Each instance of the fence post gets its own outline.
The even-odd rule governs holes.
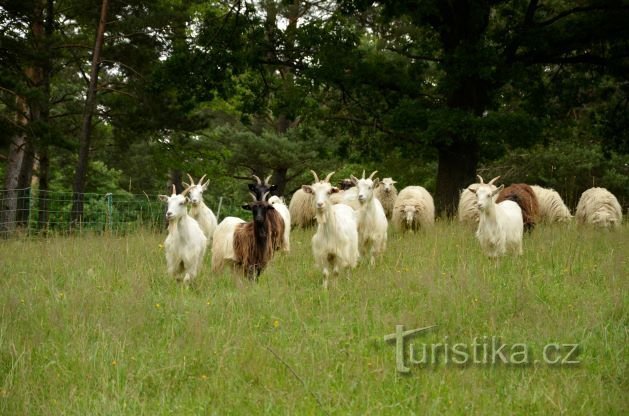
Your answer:
[[[113,211],[112,202],[112,193],[108,193],[104,196],[106,197],[107,205],[107,212],[106,227],[111,233],[112,227],[112,209]]]
[[[220,212],[222,204],[223,199],[222,195],[219,199],[219,203],[216,216],[217,218],[217,222],[220,218]]]
[[[28,205],[27,226],[27,235],[30,235],[31,227],[30,228],[32,217],[32,207],[33,203],[32,196],[32,187],[28,187]]]

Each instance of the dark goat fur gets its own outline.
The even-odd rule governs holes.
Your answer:
[[[517,203],[520,207],[522,211],[523,221],[525,230],[530,232],[538,221],[539,219],[539,204],[536,195],[530,186],[526,184],[521,183],[519,184],[513,184],[503,189],[497,197],[496,203],[499,203],[505,200],[511,200]]]
[[[342,180],[338,182],[338,188],[341,190],[347,190],[355,186],[351,179],[345,178],[347,179],[342,179]]]
[[[274,251],[281,246],[284,229],[284,223],[280,215],[273,207],[265,201],[258,201],[247,204],[254,213],[254,220],[250,222],[238,226],[234,233],[234,252],[240,266],[244,275],[251,279],[256,280],[273,256]],[[258,214],[263,217],[263,221],[258,221],[258,216],[255,211],[260,211]]]

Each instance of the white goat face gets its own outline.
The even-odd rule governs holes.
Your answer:
[[[395,181],[391,179],[393,178],[388,177],[390,178],[384,178],[380,184],[380,186],[382,186],[385,193],[390,193],[393,189],[394,184],[398,182]]]
[[[505,187],[502,185],[498,188],[494,189],[491,185],[485,184],[481,184],[475,189],[470,188],[470,191],[476,194],[477,200],[477,206],[480,211],[486,210],[493,203],[494,197]]]
[[[334,193],[339,192],[338,188],[334,187],[328,182],[318,182],[311,185],[303,185],[302,190],[307,193],[314,195],[315,208],[320,211],[324,210],[326,204],[329,204],[329,196]]]
[[[187,204],[189,203],[189,199],[182,195],[173,194],[169,197],[165,195],[160,195],[159,199],[167,203],[166,219],[170,221],[178,219],[187,214]]]
[[[358,199],[361,204],[367,203],[371,201],[373,197],[373,191],[375,187],[376,187],[378,183],[378,179],[374,180],[368,179],[361,179],[356,181],[356,185],[358,192]]]
[[[207,188],[207,183],[201,186],[200,184],[194,185],[189,188],[188,194],[190,201],[193,206],[198,206],[203,200],[203,193]]]

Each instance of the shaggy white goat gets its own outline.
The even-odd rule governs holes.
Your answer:
[[[241,224],[245,224],[246,222],[240,218],[228,216],[219,223],[214,233],[214,236],[212,244],[212,271],[216,273],[220,272],[227,263],[235,264],[238,260],[234,248],[234,233],[237,227]]]
[[[313,185],[303,185],[302,188],[305,192],[314,196],[313,204],[316,211],[316,218],[318,225],[317,230],[312,239],[312,249],[316,264],[322,269],[324,276],[324,288],[328,287],[328,277],[331,269],[334,274],[338,274],[340,269],[348,267],[352,268],[356,266],[359,257],[358,246],[357,215],[353,209],[344,204],[331,204],[329,198],[331,194],[338,192],[338,188],[332,186],[329,181],[334,172],[328,174],[324,180],[320,180],[314,171],[311,171],[315,179]]]
[[[461,192],[457,212],[459,221],[463,223],[478,224],[479,218],[479,213],[477,201],[477,198],[473,191],[477,189],[479,185],[484,183],[483,179],[479,174],[478,176],[480,183],[471,184]],[[492,189],[496,189],[494,182],[500,178],[499,175],[488,182]]]
[[[555,190],[541,187],[533,184],[531,187],[538,201],[540,220],[547,223],[560,222],[567,222],[571,220],[572,216],[569,210],[564,203],[561,197]]]
[[[187,206],[190,202],[186,196],[186,190],[180,195],[176,194],[175,186],[173,184],[173,192],[171,196],[159,195],[159,199],[167,203],[167,207],[166,218],[168,222],[168,235],[164,243],[165,253],[167,264],[168,273],[179,280],[181,275],[183,275],[183,281],[188,284],[198,273],[202,265],[207,243],[207,239],[204,234],[198,223],[187,214]]]
[[[374,197],[374,188],[378,187],[379,179],[372,179],[377,172],[375,170],[367,179],[363,170],[363,175],[361,179],[351,176],[352,183],[354,183],[358,192],[358,200],[360,204],[360,208],[358,211],[358,234],[360,255],[364,257],[369,257],[370,266],[375,266],[375,258],[385,251],[387,240],[387,232],[388,224],[385,212],[380,201]]]
[[[298,226],[302,228],[306,228],[314,225],[315,219],[314,196],[306,192],[300,188],[292,196],[289,205],[289,211],[291,218],[291,224],[294,226]]]
[[[375,196],[381,203],[385,212],[387,219],[391,219],[396,198],[398,194],[397,190],[395,186],[396,181],[389,177],[390,178],[385,178],[379,182],[375,189]]]
[[[504,186],[503,184],[495,190],[490,184],[480,184],[477,188],[471,191],[476,194],[478,207],[480,214],[479,224],[476,235],[484,252],[490,257],[497,257],[503,255],[508,251],[518,255],[522,254],[523,223],[522,210],[516,202],[510,200],[506,200],[496,204],[495,199]]]
[[[613,228],[620,227],[622,220],[622,210],[618,201],[614,195],[605,188],[595,187],[583,192],[578,203],[576,210],[576,218],[579,224],[590,224],[604,228]]]
[[[203,193],[207,188],[209,181],[208,179],[204,184],[203,181],[206,175],[203,175],[197,184],[195,184],[193,178],[188,174],[190,180],[190,184],[183,184],[187,186],[187,190],[191,204],[189,215],[197,221],[208,241],[208,245],[211,244],[214,232],[217,226],[217,219],[212,211],[204,202],[203,197]]]
[[[282,242],[282,249],[287,252],[290,251],[290,238],[291,218],[289,210],[282,199],[277,196],[273,196],[268,199],[268,201],[278,212],[282,218],[285,226],[284,231]]]
[[[395,200],[392,222],[397,230],[402,231],[428,228],[434,225],[435,213],[434,202],[432,197],[425,188],[418,186],[409,186],[402,189]]]

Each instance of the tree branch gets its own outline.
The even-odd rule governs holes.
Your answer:
[[[628,7],[624,6],[615,7],[605,6],[585,6],[581,7],[575,7],[571,9],[564,11],[553,17],[544,21],[537,23],[536,26],[542,27],[550,25],[558,21],[559,20],[577,13],[606,10],[611,10],[615,9],[618,10],[629,9]]]

